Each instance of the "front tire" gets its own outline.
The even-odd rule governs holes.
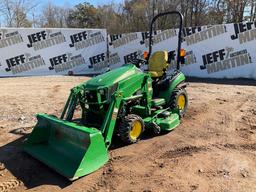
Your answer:
[[[126,116],[125,116],[121,123],[119,130],[121,140],[126,143],[129,144],[136,143],[140,138],[144,130],[144,122],[140,116],[134,114],[130,114]]]
[[[186,91],[185,88],[175,88],[171,96],[170,103],[170,107],[171,109],[175,109],[176,108],[180,110],[179,113],[180,111],[180,116],[183,117],[184,117],[185,114],[188,106],[188,96]]]

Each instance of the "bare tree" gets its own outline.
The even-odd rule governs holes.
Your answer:
[[[256,8],[256,4],[255,0],[251,0],[248,4],[249,4],[250,10],[249,19],[250,21],[254,21],[255,20]]]
[[[114,33],[116,34],[125,33],[127,25],[126,21],[124,20],[123,19],[122,11],[123,7],[121,4],[117,4],[111,3],[111,4],[98,7],[99,10],[98,15],[99,19],[100,17],[100,26],[101,24],[102,28],[106,28],[109,33],[114,34]]]
[[[65,27],[93,27],[107,28],[108,32],[114,34],[148,30],[149,23],[154,15],[161,12],[174,10],[178,10],[182,12],[184,16],[184,24],[186,27],[218,24],[224,23],[247,21],[254,21],[256,18],[256,0],[124,0],[123,3],[111,3],[99,6],[96,7],[89,3],[81,3],[71,8],[60,7],[51,2],[45,3],[43,7],[37,9],[37,0],[0,0],[0,17],[1,25],[12,27],[56,27],[60,28]],[[174,27],[177,23],[175,18],[168,17],[164,17],[156,22],[156,28],[161,29],[171,28],[169,24],[170,22]]]
[[[39,5],[38,4],[36,1],[30,0],[1,0],[0,3],[0,12],[3,14],[1,15],[4,21],[6,22],[5,25],[9,27],[27,27],[31,26],[31,22],[30,24],[28,17],[27,19],[28,14],[32,11],[32,9]]]
[[[41,15],[38,16],[37,21],[40,27],[60,28],[68,27],[67,26],[67,20],[69,13],[69,8],[66,8],[57,6],[50,2],[49,2],[42,8],[42,12]]]

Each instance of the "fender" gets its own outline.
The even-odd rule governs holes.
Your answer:
[[[179,88],[185,88],[190,84],[187,82],[183,82],[185,81],[182,82],[176,86]]]
[[[167,89],[163,89],[163,91],[160,91],[159,96],[160,98],[164,98],[167,104],[168,103],[170,102],[170,98],[173,91],[176,87],[182,87],[187,86],[187,83],[185,83],[185,76],[182,72],[178,71],[175,71],[174,74],[163,83],[164,84],[162,85],[167,87]]]

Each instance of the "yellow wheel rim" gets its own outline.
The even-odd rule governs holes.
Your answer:
[[[177,104],[178,106],[181,111],[185,108],[186,103],[186,99],[184,95],[182,94],[183,95],[179,95],[177,100]]]
[[[130,132],[130,137],[134,140],[136,140],[140,135],[142,131],[142,126],[141,122],[137,120],[137,121],[134,122],[132,126],[132,128]]]

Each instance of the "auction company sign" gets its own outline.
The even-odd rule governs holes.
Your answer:
[[[256,79],[256,54],[255,50],[256,40],[256,22],[249,22],[245,23],[226,24],[218,25],[183,28],[182,48],[186,49],[186,55],[185,64],[181,64],[181,70],[188,76],[210,78],[251,78]],[[137,33],[132,33],[116,35],[108,35],[110,52],[116,52],[120,57],[122,62],[114,64],[113,68],[121,65],[134,59],[142,57],[144,51],[148,51],[148,44],[149,32],[135,32]],[[169,73],[176,68],[177,50],[177,37],[178,31],[177,29],[173,30],[169,29],[170,30],[159,30],[153,32],[153,51],[163,50],[167,51],[171,60],[168,72]]]
[[[86,74],[95,73],[95,69],[91,68],[90,57],[107,51],[107,35],[105,29],[45,29],[41,28],[35,29],[29,29],[23,28],[19,29],[11,28],[5,28],[0,30],[0,76],[19,76],[52,75],[67,74],[71,71],[75,74]]]
[[[141,58],[144,51],[148,51],[149,41],[149,32],[138,32],[123,34],[107,35],[105,29],[0,29],[0,76],[15,76],[68,74],[71,70],[75,74],[98,74],[106,72],[107,70],[116,68],[137,58]],[[185,64],[181,64],[181,69],[187,76],[202,77],[206,78],[210,77],[217,78],[251,78],[256,79],[256,54],[255,50],[256,36],[256,22],[226,24],[210,26],[204,26],[184,28],[183,31],[182,47],[186,50]],[[168,52],[170,59],[169,73],[176,68],[178,33],[178,29],[161,30],[153,31],[153,51],[164,50]],[[148,67],[143,65],[142,70]]]

